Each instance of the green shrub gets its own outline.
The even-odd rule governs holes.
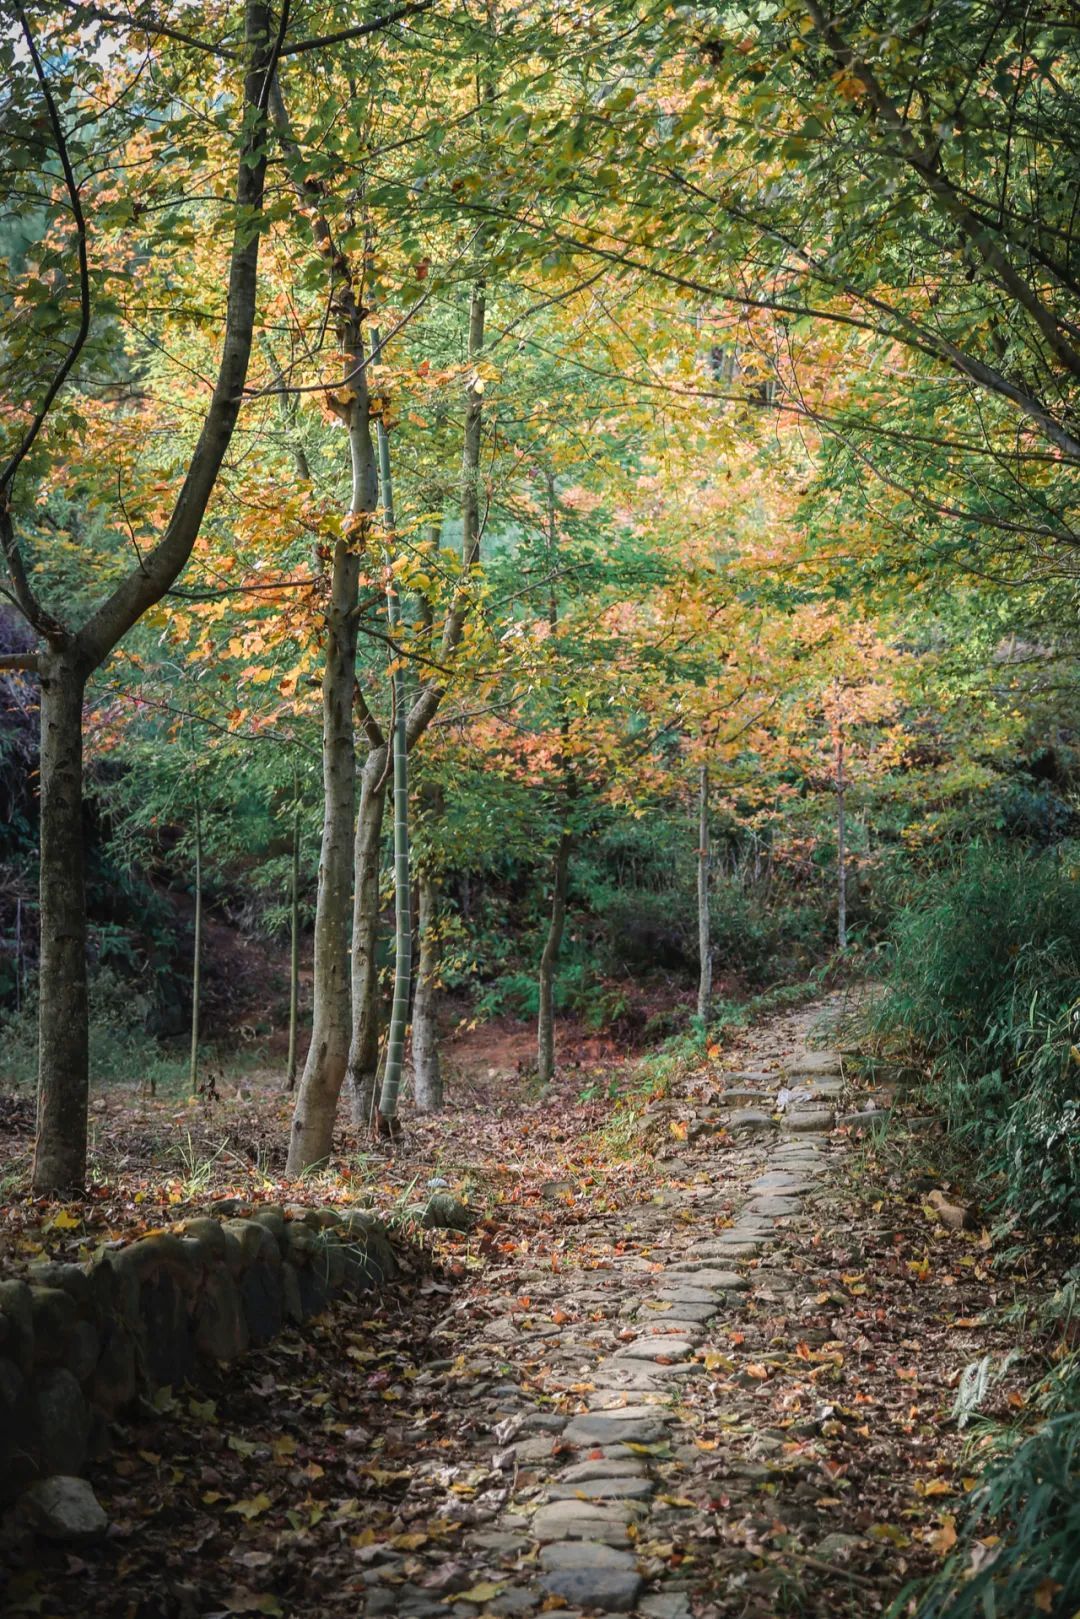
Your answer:
[[[1073,1619],[1080,1599],[1080,1410],[1057,1413],[1017,1445],[999,1444],[970,1501],[959,1528],[958,1547],[938,1575],[923,1592],[914,1609],[919,1619],[1026,1619],[1041,1613],[1056,1619]],[[989,1548],[984,1542],[995,1534],[999,1539]]]
[[[89,1065],[91,1084],[132,1082],[160,1090],[176,1089],[186,1081],[188,1066],[187,1053],[171,1052],[146,1032],[146,1020],[152,1008],[151,998],[134,987],[131,978],[121,976],[108,966],[97,966],[91,972],[89,986]],[[37,999],[35,986],[26,998],[21,1011],[0,1026],[0,1082],[8,1085],[33,1086],[37,1072]]]
[[[1075,1053],[1080,1022],[1080,883],[1072,866],[1055,855],[973,848],[952,868],[925,879],[893,921],[887,992],[874,1014],[877,1032],[887,1045],[898,1045],[933,1060],[938,1092],[952,1130],[968,1148],[990,1198],[1045,1227],[1080,1226],[1080,1169],[1076,1127],[1080,1117],[1080,1068]]]

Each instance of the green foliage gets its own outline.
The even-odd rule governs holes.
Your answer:
[[[177,1089],[187,1083],[188,1063],[186,1054],[172,1053],[146,1030],[154,1012],[153,994],[138,988],[128,973],[118,973],[112,966],[100,965],[91,972],[89,986],[90,1018],[90,1076],[92,1084],[133,1083],[154,1091]],[[33,1086],[37,1068],[37,989],[27,994],[21,1011],[0,1026],[0,1044],[3,1054],[0,1078],[7,1084]]]
[[[1040,1611],[1054,1619],[1071,1619],[1080,1603],[1080,1561],[1075,1554],[1080,1541],[1080,1410],[1061,1410],[1018,1444],[998,1440],[993,1447],[993,1457],[973,1494],[960,1530],[960,1545],[922,1597],[916,1610],[920,1619],[1024,1619]],[[981,1540],[994,1533],[1000,1536],[1000,1543],[988,1554]],[[1080,1379],[1072,1390],[1074,1400],[1080,1397]]]
[[[918,882],[892,926],[892,957],[887,994],[874,1015],[877,1031],[887,1044],[898,1043],[934,1060],[939,1096],[946,1106],[953,1130],[979,1167],[989,1196],[1019,1216],[1053,1227],[1080,1224],[1080,1157],[1076,1130],[1080,1117],[1080,1071],[1073,1053],[1080,1024],[1080,880],[1062,853],[1031,854],[977,846],[967,851],[952,868]]]
[[[935,1578],[902,1592],[891,1612],[917,1613],[919,1619],[1025,1619],[1036,1612],[1071,1619],[1080,1601],[1080,1563],[1074,1553],[1080,1541],[1080,1355],[1054,1355],[1051,1369],[1028,1389],[1026,1404],[1035,1419],[1004,1427],[984,1417],[973,1433],[966,1462],[981,1475],[959,1520],[957,1546]],[[971,1410],[988,1401],[1020,1352],[1011,1352],[995,1363],[988,1357],[965,1370],[954,1412],[963,1424]],[[1080,1290],[1080,1270],[1073,1268],[1055,1294],[1040,1308],[1035,1325],[1041,1334],[1061,1344],[1075,1321]]]

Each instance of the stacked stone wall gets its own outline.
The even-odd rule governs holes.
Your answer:
[[[11,1501],[36,1480],[57,1474],[78,1475],[108,1451],[110,1423],[163,1387],[198,1381],[200,1367],[234,1361],[251,1348],[269,1343],[284,1327],[321,1312],[336,1293],[369,1291],[395,1275],[396,1261],[384,1227],[371,1214],[356,1210],[263,1207],[242,1218],[201,1217],[106,1252],[88,1264],[43,1263],[34,1267],[29,1280],[0,1281],[0,1502]]]

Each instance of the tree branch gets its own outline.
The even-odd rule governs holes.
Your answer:
[[[88,671],[99,665],[137,619],[171,587],[189,558],[217,480],[236,422],[253,343],[258,265],[267,160],[268,104],[275,67],[288,28],[290,0],[283,0],[276,37],[271,37],[271,16],[265,0],[249,0],[245,9],[247,68],[244,87],[243,116],[236,173],[235,224],[229,267],[225,335],[215,388],[173,512],[161,540],[135,570],[128,574],[77,634],[79,649]]]

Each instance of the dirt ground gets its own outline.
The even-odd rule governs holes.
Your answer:
[[[1027,1260],[1016,1270],[982,1228],[950,1230],[925,1205],[926,1139],[838,1125],[836,1109],[865,1102],[856,1080],[811,1137],[772,1112],[793,1054],[805,1053],[836,1004],[775,1017],[651,1094],[626,1061],[565,1070],[544,1096],[516,1068],[514,1036],[455,1081],[445,1116],[410,1120],[405,1150],[387,1158],[350,1139],[326,1176],[287,1187],[277,1180],[289,1100],[251,1077],[238,1093],[184,1102],[124,1095],[98,1099],[93,1197],[63,1209],[12,1201],[2,1215],[9,1264],[24,1264],[44,1248],[77,1254],[210,1207],[221,1194],[257,1201],[369,1202],[392,1218],[405,1276],[373,1302],[341,1305],[194,1390],[175,1390],[126,1430],[92,1481],[111,1523],[104,1542],[78,1554],[15,1542],[7,1611],[178,1619],[236,1613],[473,1619],[543,1612],[635,1611],[657,1619],[878,1613],[950,1548],[968,1479],[952,1405],[964,1365],[1016,1342],[999,1311],[1042,1285]],[[475,1212],[469,1233],[421,1233],[408,1213],[431,1180],[445,1181]],[[1006,1410],[1032,1363],[1054,1347],[1033,1342],[995,1397]],[[740,1126],[728,1093],[743,1086],[765,1124]]]

